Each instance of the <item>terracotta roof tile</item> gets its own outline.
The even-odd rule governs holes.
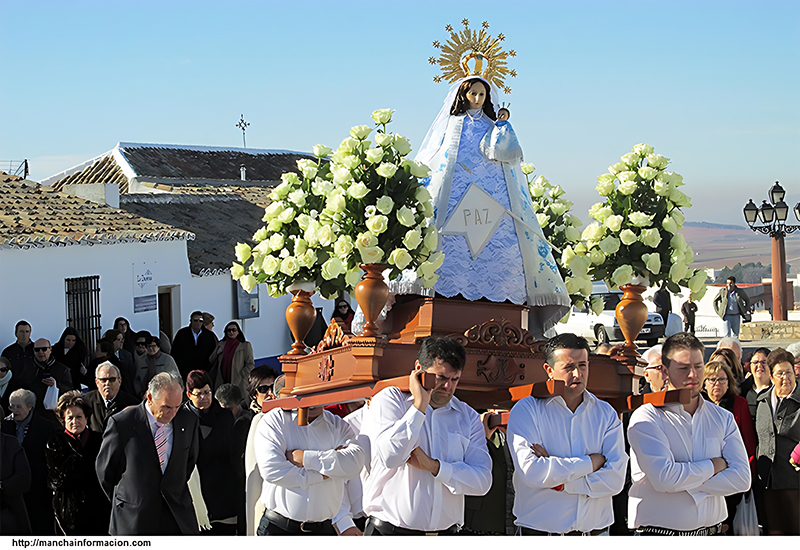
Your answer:
[[[113,244],[123,242],[144,242],[160,240],[190,240],[194,238],[193,234],[170,225],[135,215],[128,212],[74,197],[6,173],[0,173],[0,247],[25,248],[82,244]]]

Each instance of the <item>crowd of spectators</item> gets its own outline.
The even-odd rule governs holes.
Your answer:
[[[746,354],[737,340],[725,337],[709,359],[682,374],[679,359],[696,355],[697,340],[688,333],[644,353],[643,394],[696,386],[700,400],[676,413],[704,423],[711,442],[734,441],[744,461],[721,450],[706,478],[721,472],[717,497],[725,497],[722,511],[697,504],[697,517],[723,518],[719,524],[681,529],[652,523],[647,500],[662,490],[648,471],[649,452],[680,437],[671,432],[655,445],[651,433],[670,421],[649,410],[620,416],[585,389],[590,351],[584,340],[562,335],[548,353],[545,368],[549,377],[567,382],[560,407],[529,397],[513,408],[507,434],[453,395],[465,361],[461,347],[444,339],[425,341],[410,380],[411,395],[389,387],[369,402],[309,409],[307,429],[298,428],[297,411],[262,411],[262,404],[279,394],[284,378],[268,366],[255,366],[252,346],[235,320],[226,324],[222,341],[212,333],[214,316],[196,310],[174,339],[133,331],[126,319],[119,317],[96,345],[93,356],[77,331],[67,327],[53,346],[22,320],[15,326],[15,340],[0,354],[0,403],[4,415],[0,452],[0,530],[1,534],[80,535],[206,534],[210,535],[341,534],[610,534],[643,534],[739,534],[736,513],[752,504],[763,534],[800,534],[800,349],[760,348]],[[587,439],[577,447],[601,449],[581,460],[570,458],[576,437]],[[421,371],[437,375],[433,392],[422,389]],[[581,496],[586,495],[581,520],[569,520]],[[678,503],[680,494],[667,490],[670,502]]]

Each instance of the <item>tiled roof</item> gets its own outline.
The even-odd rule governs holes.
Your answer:
[[[0,248],[34,248],[83,244],[113,244],[127,242],[142,242],[172,240],[190,240],[194,238],[193,234],[165,223],[156,221],[114,208],[70,196],[34,182],[0,172]]]
[[[280,180],[281,173],[297,170],[296,161],[302,158],[315,158],[308,154],[291,151],[134,143],[120,142],[110,151],[86,162],[42,181],[43,185],[49,185],[59,189],[66,185],[97,183],[119,183],[121,195],[129,192],[129,187],[133,180],[145,186],[169,192],[181,186],[217,186],[234,185],[242,187],[271,184]],[[241,165],[246,168],[246,180],[241,180]]]
[[[64,186],[74,184],[88,184],[92,183],[115,184],[119,185],[119,193],[128,193],[129,180],[117,164],[113,156],[109,155],[101,158],[82,171],[77,172],[55,183],[52,187],[57,190],[62,190]]]
[[[203,276],[220,274],[228,271],[234,258],[234,247],[239,242],[252,242],[252,234],[263,225],[262,219],[264,212],[264,207],[247,200],[241,195],[232,191],[197,194],[193,193],[147,194],[129,194],[120,196],[120,206],[126,211],[151,218],[170,225],[180,227],[195,234],[196,238],[187,244],[190,267],[192,274]]]

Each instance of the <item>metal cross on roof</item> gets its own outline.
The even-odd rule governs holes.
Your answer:
[[[241,113],[240,120],[236,125],[236,127],[240,128],[242,130],[243,138],[243,147],[246,148],[246,138],[245,134],[246,132],[246,128],[251,124],[247,122],[244,120],[243,115]]]

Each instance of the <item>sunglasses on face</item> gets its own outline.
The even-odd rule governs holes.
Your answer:
[[[98,378],[97,381],[104,383],[112,383],[117,381],[119,379],[116,377],[110,377],[106,378]]]
[[[266,385],[267,384],[263,385],[259,385],[256,389],[258,393],[265,394],[273,390],[273,386],[272,384]]]
[[[230,328],[226,329],[226,332],[230,333],[234,333],[238,332],[238,329],[234,328]]]
[[[48,347],[34,347],[34,351],[37,352],[42,352],[46,351],[50,349],[49,345]]]
[[[0,367],[0,372],[7,372],[11,369],[8,367]]]

